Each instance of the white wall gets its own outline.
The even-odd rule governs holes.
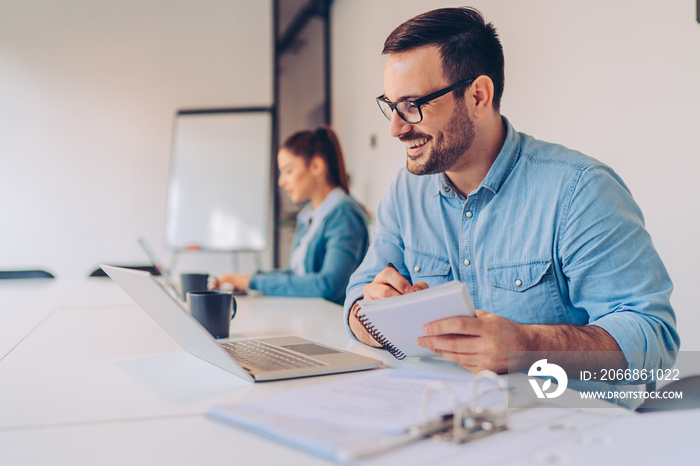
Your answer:
[[[700,222],[694,189],[700,168],[700,24],[696,23],[695,1],[687,0],[525,0],[473,0],[470,4],[479,9],[500,33],[506,56],[506,84],[501,110],[519,131],[580,150],[609,164],[623,177],[645,214],[648,228],[674,282],[676,288],[672,299],[677,315],[683,350],[700,350],[700,268]],[[383,92],[383,58],[380,54],[385,37],[399,24],[414,15],[438,7],[459,6],[463,3],[432,0],[335,0],[332,11],[333,77],[333,122],[345,146],[355,195],[373,211],[396,170],[405,164],[405,149],[388,135],[388,125],[373,99]],[[376,148],[369,147],[372,134],[377,136]]]
[[[177,109],[234,106],[268,106],[272,104],[272,0],[35,0],[0,0],[0,268],[43,266],[62,278],[84,277],[100,262],[147,263],[135,240],[145,236],[165,261],[170,260],[164,245],[164,226],[173,115]],[[179,258],[180,267],[213,270],[231,268],[229,255],[190,254]]]

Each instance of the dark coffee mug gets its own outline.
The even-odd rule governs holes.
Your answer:
[[[209,275],[205,273],[181,273],[181,281],[182,299],[185,300],[187,299],[187,293],[193,291],[204,291],[208,290],[208,281]]]
[[[237,306],[236,301],[231,292],[213,291],[192,291],[187,293],[187,300],[191,314],[216,338],[229,338],[230,321],[235,317]]]

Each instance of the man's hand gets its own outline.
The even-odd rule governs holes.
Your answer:
[[[377,274],[372,282],[366,285],[363,290],[364,294],[364,300],[378,299],[410,293],[428,288],[428,285],[424,282],[419,282],[413,285],[408,281],[393,267],[387,267]],[[382,346],[372,338],[358,319],[357,314],[360,308],[356,301],[350,311],[349,320],[348,320],[350,328],[357,339],[361,342],[367,345],[377,347]]]
[[[426,336],[419,338],[419,345],[428,349],[457,363],[475,373],[485,369],[500,373],[525,369],[537,360],[546,357],[546,352],[568,352],[567,360],[558,362],[571,374],[584,369],[617,368],[627,368],[627,362],[616,341],[606,330],[594,325],[565,325],[519,324],[502,317],[480,310],[476,310],[476,317],[453,317],[432,322],[425,325],[423,331]]]
[[[419,345],[428,349],[457,363],[469,370],[476,373],[482,370],[489,370],[499,373],[507,373],[509,368],[508,357],[508,351],[526,351],[530,348],[529,335],[525,325],[518,324],[500,316],[476,309],[476,317],[457,316],[432,322],[424,326],[423,331],[426,336],[419,339]],[[514,364],[511,360],[511,369]]]
[[[428,285],[424,282],[419,282],[413,285],[408,281],[395,269],[391,267],[387,267],[377,274],[372,282],[366,285],[363,290],[365,300],[374,299],[380,299],[410,293],[428,288]]]

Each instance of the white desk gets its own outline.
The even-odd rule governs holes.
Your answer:
[[[209,418],[207,414],[211,405],[255,398],[287,389],[353,375],[343,374],[270,383],[252,384],[186,353],[109,279],[94,279],[84,283],[62,283],[54,281],[14,281],[0,284],[0,406],[0,465],[155,464],[212,464],[241,459],[240,464],[328,464],[321,460]],[[341,307],[323,300],[244,297],[238,299],[238,313],[232,324],[231,338],[296,334],[334,346],[369,354],[376,351],[349,341],[343,330]]]
[[[186,353],[111,281],[96,279],[83,283],[35,282],[0,284],[0,403],[0,465],[128,465],[257,464],[315,465],[328,462],[210,418],[207,414],[211,405],[248,400],[297,387],[354,376],[347,374],[254,384],[247,382]],[[231,338],[288,335],[292,334],[385,360],[386,364],[398,367],[418,367],[441,371],[463,371],[451,362],[397,361],[386,353],[350,341],[343,330],[341,307],[319,299],[244,297],[238,299],[239,311],[232,324]],[[513,452],[503,447],[509,432],[466,447],[471,459],[487,464],[513,458]],[[533,436],[533,451],[524,457],[529,462],[540,447]],[[576,458],[586,458],[584,450]],[[517,422],[531,422],[526,417]]]

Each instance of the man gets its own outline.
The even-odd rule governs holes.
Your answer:
[[[642,214],[622,180],[607,166],[580,153],[518,133],[499,112],[504,83],[504,59],[501,45],[493,25],[485,23],[479,12],[469,8],[443,8],[420,15],[397,27],[385,41],[383,53],[389,55],[384,74],[385,94],[376,100],[390,123],[390,133],[406,144],[407,162],[391,184],[378,208],[376,232],[365,260],[350,279],[344,308],[349,333],[367,345],[379,346],[357,320],[358,301],[412,293],[453,279],[466,283],[477,311],[476,317],[455,317],[426,324],[419,344],[475,372],[486,369],[498,372],[527,369],[534,361],[529,352],[580,351],[586,354],[572,353],[572,368],[599,367],[593,352],[605,352],[608,367],[636,369],[667,367],[673,363],[680,343],[675,327],[675,316],[669,302],[672,284],[644,226]]]

